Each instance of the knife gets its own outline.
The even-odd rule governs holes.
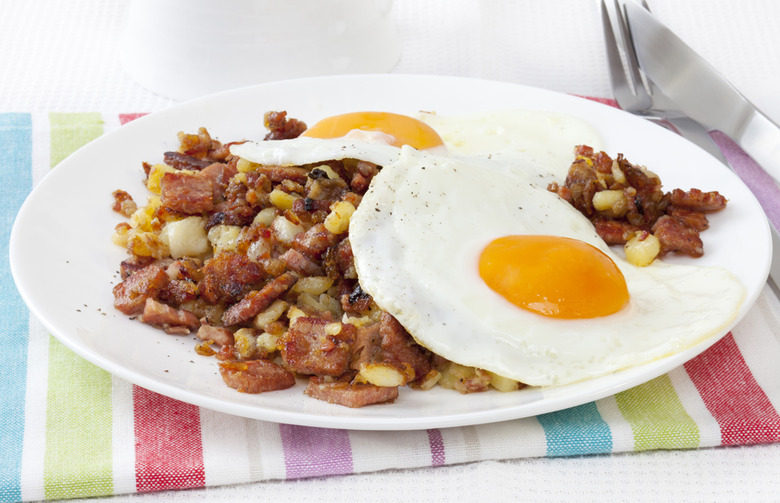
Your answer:
[[[780,127],[759,110],[714,68],[647,10],[638,4],[628,0],[625,7],[631,35],[640,65],[649,78],[673,101],[681,111],[710,130],[719,130],[729,136],[776,180],[780,183]]]
[[[638,4],[629,1],[624,3],[631,37],[640,66],[657,87],[670,98],[681,111],[710,130],[719,130],[729,136],[739,145],[776,181],[780,181],[780,127],[760,111],[716,70],[646,9]],[[772,240],[773,257],[769,273],[770,285],[780,290],[780,213],[766,208]]]

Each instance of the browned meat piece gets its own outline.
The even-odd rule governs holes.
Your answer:
[[[263,280],[265,276],[263,269],[258,263],[253,261],[246,256],[235,252],[222,252],[205,262],[202,272],[204,277],[199,284],[200,295],[207,302],[211,304],[236,302]]]
[[[418,345],[402,325],[389,313],[383,312],[381,318],[379,331],[382,339],[381,346],[384,362],[389,362],[400,368],[409,365],[415,373],[413,381],[423,378],[431,369],[431,358],[429,352]]]
[[[198,295],[197,283],[187,280],[174,279],[169,281],[166,287],[159,297],[167,303],[174,306],[179,306],[184,303],[197,299]]]
[[[221,224],[243,226],[250,225],[256,213],[256,211],[247,200],[248,189],[243,183],[237,182],[230,182],[221,194],[221,199],[214,207],[213,213],[209,215],[206,227],[209,228],[213,226]]]
[[[309,197],[299,198],[293,201],[292,207],[292,211],[297,214],[304,212],[329,211],[332,201],[326,200],[317,200]]]
[[[350,184],[351,189],[360,192],[364,192],[368,187],[372,179],[379,171],[378,165],[364,161],[359,161],[357,164],[356,170],[352,177]]]
[[[595,211],[592,205],[593,196],[599,189],[598,179],[588,160],[581,158],[577,158],[572,164],[570,168],[565,181],[565,185],[569,190],[571,194],[571,202],[574,207],[582,213],[589,217],[593,215]]]
[[[381,347],[382,341],[382,337],[380,333],[380,323],[374,323],[374,324],[357,327],[356,338],[353,348],[353,359],[349,367],[355,370],[359,370],[361,365],[371,363],[380,362],[382,358],[382,351]]]
[[[310,374],[336,377],[345,373],[349,368],[353,345],[356,337],[356,329],[354,325],[343,323],[333,323],[325,319],[301,316],[295,319],[282,341],[281,355],[286,365],[296,372],[303,374]]]
[[[292,247],[305,255],[311,259],[315,260],[319,260],[320,256],[331,246],[335,245],[339,241],[339,237],[327,230],[323,224],[319,223],[314,225],[306,231],[295,236]]]
[[[137,205],[130,194],[123,190],[117,190],[113,192],[114,202],[112,209],[117,212],[128,218],[137,210]]]
[[[295,383],[295,374],[268,360],[258,360],[242,361],[228,360],[219,363],[219,371],[225,383],[230,387],[244,393],[259,393],[284,389],[292,387]]]
[[[379,387],[368,384],[352,384],[343,381],[331,382],[322,382],[314,378],[311,378],[304,392],[308,396],[334,404],[345,406],[352,408],[357,408],[373,404],[392,402],[396,400],[399,393],[397,387]]]
[[[598,217],[592,220],[597,233],[606,243],[611,245],[616,244],[625,244],[633,235],[637,231],[641,230],[641,228],[620,220],[614,220]]]
[[[569,188],[565,186],[560,186],[558,183],[554,182],[549,184],[547,190],[555,193],[564,200],[573,205],[573,194]]]
[[[287,118],[287,111],[272,111],[264,113],[264,126],[271,131],[263,138],[266,140],[276,140],[296,138],[307,129],[307,125],[303,122],[294,118]]]
[[[336,178],[332,179],[328,178],[326,172],[318,168],[314,168],[308,174],[309,180],[306,185],[307,191],[307,196],[313,200],[334,202],[341,199],[348,189],[346,182],[340,178]]]
[[[197,316],[187,310],[181,309],[176,309],[147,297],[140,320],[145,323],[161,328],[170,333],[187,334],[196,329],[200,326],[200,322]]]
[[[653,234],[658,238],[661,244],[661,253],[665,253],[673,251],[687,254],[692,257],[699,257],[703,255],[703,244],[701,239],[697,230],[689,226],[682,220],[666,215],[658,219],[652,229]]]
[[[674,189],[671,193],[671,204],[675,206],[701,212],[712,212],[720,210],[726,207],[727,203],[727,199],[716,191],[704,192],[698,189],[692,189],[686,192],[681,189]]]
[[[667,210],[668,215],[681,220],[685,222],[688,226],[693,228],[700,232],[706,230],[709,226],[707,215],[702,212],[687,209],[675,206],[670,206]]]
[[[164,153],[164,163],[167,165],[179,170],[193,170],[197,171],[205,168],[210,165],[213,161],[177,152],[170,151]]]
[[[197,332],[197,337],[205,342],[210,340],[220,346],[229,346],[234,344],[234,340],[233,333],[227,329],[210,325],[201,325]]]
[[[361,313],[369,310],[372,305],[373,301],[372,297],[363,291],[359,284],[355,284],[355,286],[348,291],[340,295],[340,302],[343,310],[348,313]],[[349,286],[348,282],[342,281],[341,285],[342,285],[348,288]]]
[[[153,257],[145,256],[144,257],[133,255],[120,263],[120,274],[122,279],[125,279],[134,273],[144,268],[158,260]]]
[[[188,214],[199,214],[211,211],[214,207],[214,185],[211,178],[185,173],[165,173],[161,181],[161,200],[163,205],[172,210]]]
[[[290,270],[297,272],[305,276],[322,276],[324,273],[323,269],[315,262],[296,250],[292,249],[289,249],[279,257]]]
[[[264,175],[273,182],[280,182],[284,180],[289,180],[301,184],[305,184],[308,178],[308,171],[304,168],[289,166],[266,166],[265,165],[257,167],[257,173]]]
[[[154,263],[131,275],[112,289],[115,297],[114,304],[115,308],[127,315],[136,315],[142,313],[147,299],[157,297],[168,283],[169,279],[162,266],[158,264]]]
[[[213,163],[199,173],[199,177],[207,178],[212,181],[214,191],[213,196],[215,203],[220,202],[225,199],[225,194],[232,178],[237,173],[237,169],[233,165],[221,163]]]
[[[267,283],[261,290],[252,290],[237,303],[228,308],[222,316],[222,321],[225,326],[232,326],[247,321],[267,308],[278,298],[284,294],[296,283],[298,278],[294,273],[287,272]]]
[[[180,144],[178,152],[186,155],[193,156],[199,159],[205,159],[214,147],[216,143],[211,137],[208,131],[205,127],[200,127],[196,134],[187,134],[183,132],[178,132],[178,137]]]

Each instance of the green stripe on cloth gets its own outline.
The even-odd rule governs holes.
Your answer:
[[[100,113],[49,113],[51,145],[51,168],[55,166],[69,155],[82,146],[95,139],[103,134],[103,121]]]
[[[82,359],[52,337],[50,341],[46,422],[46,443],[43,474],[45,498],[50,499],[113,495],[112,446],[112,387],[110,374]],[[51,167],[85,144],[103,134],[103,123],[100,113],[53,113],[49,115],[51,129]]]
[[[50,341],[46,431],[46,446],[44,462],[44,486],[46,499],[62,499],[113,494],[112,447],[112,422],[111,375],[82,359],[52,337]]]
[[[622,414],[631,427],[634,435],[634,450],[671,449],[695,448],[699,446],[700,436],[698,426],[685,410],[668,376],[664,375],[651,381],[615,395],[616,402]]]

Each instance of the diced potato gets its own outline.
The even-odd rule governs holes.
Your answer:
[[[291,222],[283,216],[277,216],[273,221],[272,225],[276,238],[281,242],[285,244],[291,243],[294,239],[295,235],[305,230],[303,226],[299,224],[295,224]]]
[[[594,193],[592,203],[594,208],[598,211],[605,211],[610,209],[625,197],[622,190],[604,190]]]
[[[121,247],[126,248],[127,246],[128,237],[131,227],[128,223],[122,222],[115,227],[115,231],[111,238],[113,243]]]
[[[269,243],[262,239],[258,239],[258,240],[251,242],[247,248],[246,253],[247,257],[251,259],[256,261],[264,258],[268,258],[270,255],[271,248]]]
[[[256,171],[258,164],[254,163],[243,158],[239,158],[236,164],[237,171],[240,173],[247,173]]]
[[[252,324],[256,328],[260,330],[266,330],[266,327],[271,323],[279,319],[284,314],[288,307],[288,303],[281,299],[277,299],[265,310],[257,315],[255,317]]]
[[[326,173],[327,177],[330,179],[338,179],[341,177],[328,165],[324,164],[324,165],[317,166],[312,169],[318,169]]]
[[[283,211],[292,209],[293,202],[302,196],[285,192],[279,189],[273,189],[269,195],[270,201],[272,205],[279,209]]]
[[[359,382],[369,383],[381,387],[392,387],[401,386],[410,380],[408,373],[401,372],[398,368],[386,363],[361,363],[359,371],[355,379]],[[415,377],[412,374],[411,378]]]
[[[295,306],[290,306],[287,312],[287,316],[291,326],[295,320],[299,317],[304,316],[305,318],[306,313],[299,308]]]
[[[192,257],[203,257],[212,250],[204,227],[205,221],[203,217],[195,216],[191,216],[178,221],[168,222],[162,230],[160,234],[161,239],[168,245],[171,256],[176,259],[187,256]]]
[[[267,207],[260,211],[255,217],[252,224],[260,223],[265,225],[269,227],[277,216],[277,212],[276,208],[272,207]]]
[[[620,184],[624,185],[628,185],[627,179],[624,173],[620,167],[617,160],[613,160],[612,169],[612,174],[614,181]]]
[[[258,351],[257,338],[257,330],[250,328],[240,328],[234,334],[234,346],[237,352],[244,358],[251,358],[256,355]]]
[[[434,387],[441,380],[442,374],[436,370],[432,369],[420,380],[414,384],[414,388],[421,390],[428,390]]]
[[[485,371],[490,377],[490,385],[499,391],[506,392],[518,390],[520,387],[519,381],[499,375],[489,371]]]
[[[300,307],[322,312],[329,311],[336,317],[341,317],[343,313],[340,302],[336,299],[325,293],[315,296],[308,293],[302,293],[297,297],[296,302]]]
[[[300,278],[292,288],[292,293],[308,293],[312,295],[319,295],[328,291],[328,289],[333,285],[333,279],[326,276],[312,276]]]
[[[225,251],[235,251],[239,241],[241,230],[241,226],[223,225],[216,225],[218,226],[211,227],[208,232],[208,240],[214,248],[214,256]]]
[[[476,368],[464,366],[453,362],[449,362],[442,371],[442,375],[438,383],[444,388],[449,389],[459,389],[458,384],[462,381],[474,377],[476,374]]]
[[[263,332],[257,336],[256,340],[257,348],[265,350],[268,354],[278,351],[280,344],[280,338],[267,332]]]
[[[354,205],[347,201],[339,201],[331,204],[331,211],[325,219],[323,223],[327,230],[335,234],[340,234],[347,231],[349,227],[349,222],[352,215],[356,209]]]
[[[631,238],[627,242],[624,247],[627,261],[635,266],[644,267],[650,265],[660,252],[660,242],[658,238],[652,234],[645,232],[638,232]]]
[[[162,205],[159,196],[151,195],[148,198],[147,205],[139,208],[138,210],[131,215],[129,222],[132,227],[139,230],[147,232],[159,231],[162,227],[164,223],[159,220],[158,211]]]
[[[139,256],[147,256],[159,259],[166,258],[169,254],[169,250],[166,244],[160,239],[159,235],[153,232],[145,232],[134,229],[129,231],[127,241],[127,249],[132,253]]]

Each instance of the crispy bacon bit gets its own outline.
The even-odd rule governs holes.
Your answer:
[[[204,341],[212,341],[216,344],[223,347],[228,346],[232,346],[234,343],[234,339],[233,332],[225,328],[208,325],[205,324],[200,326],[197,332],[197,337]]]
[[[295,319],[283,340],[281,355],[286,365],[296,372],[303,374],[311,374],[325,376],[338,377],[348,370],[354,341],[356,336],[356,329],[353,325],[344,323],[335,323],[319,318],[301,316]]]
[[[264,126],[271,131],[263,138],[266,140],[276,140],[296,138],[307,129],[307,125],[303,122],[297,119],[291,118],[287,119],[287,111],[271,111],[264,114]]]
[[[704,212],[709,212],[718,211],[726,207],[727,201],[725,197],[715,191],[709,192],[704,192],[698,189],[692,189],[686,192],[681,189],[674,189],[671,193],[671,204],[675,206],[695,211]]]
[[[204,278],[199,284],[200,295],[207,302],[211,304],[217,304],[221,302],[231,303],[239,300],[264,278],[265,274],[261,266],[244,255],[233,252],[224,252],[206,261],[202,270]]]
[[[703,244],[701,239],[697,230],[687,225],[683,220],[666,215],[658,219],[652,229],[653,234],[658,238],[661,244],[661,253],[678,252],[686,254],[692,257],[701,257],[703,254]]]
[[[164,153],[164,163],[178,170],[193,170],[197,171],[205,168],[213,162],[210,160],[199,158],[192,155],[182,154],[183,153],[169,151]]]
[[[252,290],[238,302],[226,310],[221,320],[225,326],[232,326],[247,321],[269,307],[275,300],[284,294],[297,282],[298,278],[294,273],[287,272],[269,282],[260,290]]]
[[[315,378],[311,378],[304,392],[308,396],[334,404],[355,408],[363,407],[367,405],[392,402],[397,399],[399,392],[397,387],[380,387],[368,384],[351,384],[345,381],[325,382]]]
[[[306,276],[322,276],[324,273],[323,269],[314,261],[308,258],[301,253],[294,249],[289,249],[279,257],[290,270],[294,271]]]
[[[339,241],[338,237],[326,229],[322,222],[314,225],[306,231],[295,236],[292,247],[314,260],[318,260],[323,253],[331,246],[335,245]]]
[[[176,309],[150,298],[146,298],[142,314],[140,320],[145,323],[162,328],[169,333],[187,334],[196,329],[200,326],[200,322],[197,316],[187,310],[181,309]]]
[[[199,214],[211,211],[214,207],[214,184],[210,178],[186,173],[165,173],[161,181],[161,200],[163,205],[172,210],[188,214]]]
[[[142,313],[147,299],[157,297],[168,283],[169,279],[162,266],[158,264],[154,263],[136,272],[114,287],[113,291],[115,298],[114,304],[115,308],[127,315],[136,315]]]
[[[219,363],[219,371],[225,383],[240,392],[253,394],[284,389],[291,387],[295,384],[295,377],[293,373],[277,364],[267,360],[254,360],[244,361],[228,360]]]
[[[113,192],[114,203],[112,209],[117,212],[128,218],[137,210],[137,205],[130,194],[123,190],[117,190]]]

